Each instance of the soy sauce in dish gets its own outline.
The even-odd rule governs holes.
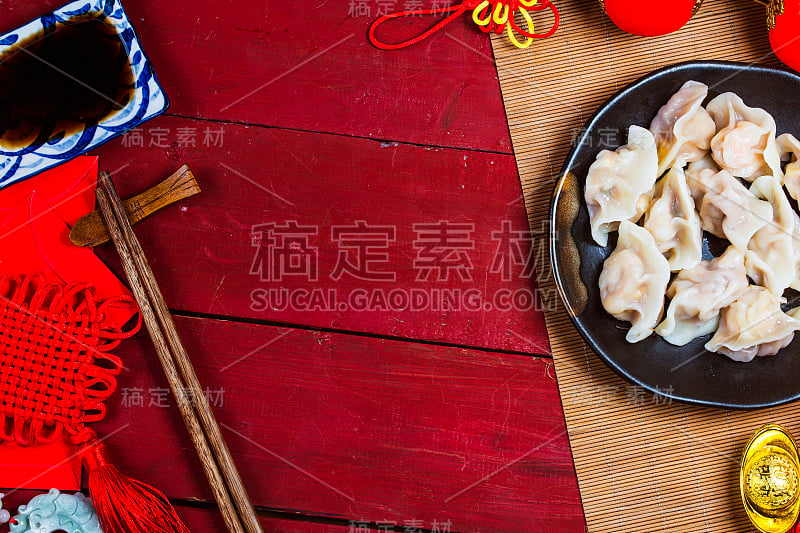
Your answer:
[[[40,32],[16,43],[0,55],[0,149],[17,149],[39,146],[49,141],[81,131],[87,126],[95,125],[124,108],[130,99],[135,88],[133,70],[129,62],[126,48],[116,30],[95,13],[58,23],[46,32]]]

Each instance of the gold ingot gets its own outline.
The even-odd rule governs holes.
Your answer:
[[[742,458],[740,469],[740,492],[746,512],[754,526],[763,533],[785,533],[793,527],[800,514],[800,460],[796,443],[787,430],[780,426],[772,424],[763,427],[754,434],[746,445]]]

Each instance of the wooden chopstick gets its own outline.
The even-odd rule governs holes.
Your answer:
[[[193,367],[153,273],[126,214],[123,202],[119,196],[107,171],[100,174],[100,183],[108,194],[112,209],[132,254],[133,261],[140,274],[157,318],[163,329],[185,386],[191,392],[199,419],[216,458],[246,531],[250,533],[262,533],[262,528],[215,417]]]
[[[164,335],[148,298],[147,292],[138,272],[132,254],[113,209],[111,201],[104,187],[99,187],[96,192],[98,203],[110,234],[122,260],[123,266],[140,309],[143,319],[153,341],[158,356],[192,441],[196,449],[213,493],[219,505],[228,530],[232,533],[246,533],[215,459],[193,406],[189,399]]]

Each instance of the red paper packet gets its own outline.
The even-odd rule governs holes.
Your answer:
[[[32,192],[0,221],[0,275],[8,273],[21,274],[43,272],[48,280],[65,283],[89,281],[96,287],[96,300],[101,301],[124,294],[131,295],[126,287],[90,249],[75,246],[69,239],[70,228],[64,221],[36,192]],[[121,327],[136,314],[134,307],[113,308],[108,314],[112,322]]]
[[[79,157],[35,177],[0,191],[0,275],[7,273],[23,274],[42,271],[49,280],[67,283],[75,281],[91,281],[96,287],[98,300],[129,293],[120,280],[88,249],[77,247],[68,240],[69,226],[85,214],[95,209],[95,195],[98,167],[97,157]],[[3,442],[0,446],[0,488],[79,490],[81,466],[73,444],[65,439],[52,444],[21,447],[14,443]],[[109,313],[109,318],[121,327],[136,313],[131,308],[121,308]]]
[[[98,158],[94,156],[80,156],[30,179],[15,184],[0,191],[0,220],[34,191],[71,227],[79,218],[95,209],[95,194],[98,172]]]
[[[3,443],[0,455],[0,486],[6,489],[23,489],[46,490],[54,488],[64,491],[75,491],[80,490],[81,470],[81,461],[76,455],[76,446],[65,438],[56,442],[45,445],[39,444],[27,447],[21,447],[15,443]]]

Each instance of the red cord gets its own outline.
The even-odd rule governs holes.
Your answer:
[[[86,468],[90,493],[99,520],[104,531],[116,533],[190,533],[165,495],[151,486],[126,476],[110,462],[105,446],[91,429],[87,429],[73,440],[78,444],[78,454]]]
[[[474,0],[468,0],[463,3],[447,7],[440,8],[410,11],[403,11],[384,15],[373,22],[369,29],[368,36],[372,44],[378,48],[385,50],[394,50],[406,47],[416,43],[424,39],[448,24],[464,13],[474,3]],[[393,44],[381,42],[375,35],[378,26],[389,20],[400,17],[418,15],[431,15],[441,13],[453,13],[419,35],[408,40]]]
[[[108,322],[105,311],[116,304],[135,305],[129,296],[118,296],[98,305],[92,285],[85,283],[48,283],[40,273],[24,277],[0,276],[0,412],[0,441],[16,442],[23,446],[56,441],[65,432],[71,436],[79,435],[86,429],[84,424],[102,419],[106,412],[105,402],[117,388],[116,377],[123,369],[122,359],[108,352],[119,344],[121,340],[134,334],[140,326],[141,317],[131,331],[124,332],[117,326]]]
[[[388,50],[394,50],[406,47],[416,43],[426,38],[451,22],[468,10],[475,9],[479,4],[481,0],[465,0],[464,2],[452,6],[440,8],[397,12],[381,16],[373,22],[368,31],[368,36],[371,43],[379,49]],[[544,0],[539,4],[529,7],[521,5],[518,0],[511,0],[508,4],[510,15],[507,22],[513,30],[526,37],[539,39],[551,36],[557,31],[560,23],[560,16],[554,4],[549,0]],[[422,33],[410,39],[397,43],[386,43],[379,40],[375,34],[378,26],[392,19],[408,16],[441,14],[442,13],[452,13],[444,19]],[[527,11],[541,11],[545,9],[550,9],[554,17],[554,24],[547,33],[531,33],[518,27],[512,15],[517,9],[523,9]],[[493,31],[499,35],[505,28],[505,24],[495,24],[493,21],[479,28],[486,33]],[[495,0],[485,7],[480,14],[481,18],[485,17],[487,10],[491,13],[497,3],[506,4],[506,2]]]

